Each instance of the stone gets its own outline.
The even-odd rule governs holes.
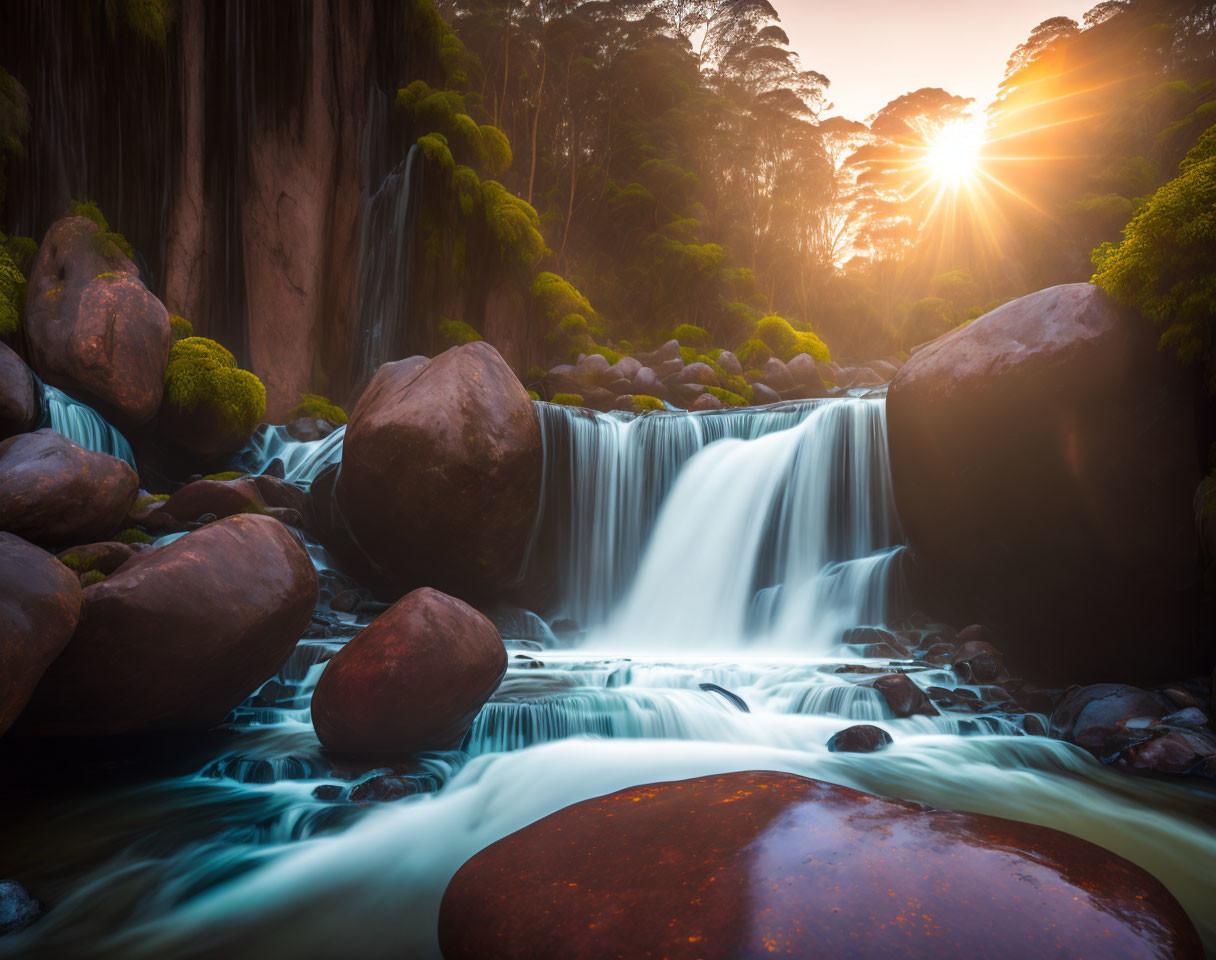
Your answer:
[[[722,401],[712,394],[707,392],[696,397],[688,408],[692,412],[724,409],[725,405]]]
[[[149,422],[160,406],[171,338],[168,314],[163,304],[146,289],[134,264],[111,244],[108,251],[99,248],[99,227],[87,217],[67,217],[50,225],[31,267],[26,317],[24,326],[32,367],[46,382],[69,391],[83,391],[131,425]]]
[[[806,353],[802,353],[793,357],[786,366],[796,386],[800,388],[807,399],[827,397],[827,392],[815,360]]]
[[[778,393],[771,388],[764,384],[758,382],[752,385],[753,393],[753,405],[765,405],[779,402],[781,398]]]
[[[1009,679],[1001,653],[989,641],[976,639],[965,639],[970,628],[966,628],[959,636],[961,643],[951,659],[952,665],[961,680],[968,683],[992,683]]]
[[[491,595],[516,582],[538,510],[543,456],[539,418],[526,390],[491,345],[478,341],[453,348],[426,363],[399,362],[382,365],[356,406],[345,431],[342,465],[336,483],[336,499],[351,534],[359,546],[402,591],[424,583],[471,596]]]
[[[887,413],[892,482],[899,515],[926,582],[919,604],[945,620],[980,619],[998,632],[1012,672],[1047,684],[1120,679],[1144,684],[1210,666],[1212,652],[1194,639],[1189,593],[1198,579],[1192,498],[1199,481],[1192,384],[1172,355],[1157,348],[1159,330],[1088,283],[1052,287],[1011,302],[925,346],[902,367],[888,390]]]
[[[699,384],[711,387],[719,387],[718,379],[712,368],[702,362],[695,362],[686,366],[676,375],[678,382],[686,384]]]
[[[624,356],[609,368],[608,375],[610,378],[632,380],[643,366],[639,360],[632,356]]]
[[[729,375],[736,376],[742,376],[744,372],[742,365],[734,353],[730,351],[724,350],[717,356],[716,361],[723,371]]]
[[[317,736],[326,748],[345,753],[407,755],[423,750],[455,748],[484,703],[493,694],[506,670],[507,656],[496,628],[487,618],[465,603],[431,588],[420,588],[403,597],[348,643],[327,663],[310,703]]]
[[[851,367],[839,370],[839,384],[849,389],[881,386],[886,381],[873,370],[867,367]]]
[[[933,716],[939,713],[924,692],[913,681],[903,674],[892,674],[878,678],[873,682],[874,687],[884,698],[890,708],[897,717],[904,717],[919,714]]]
[[[135,501],[139,477],[126,462],[105,454],[88,450],[49,428],[0,440],[0,528],[39,544],[60,545],[102,540],[117,532]]]
[[[310,442],[322,439],[323,435],[318,426],[319,421],[312,417],[298,417],[285,425],[285,430],[292,439],[302,442]]]
[[[419,793],[418,783],[406,777],[388,774],[373,777],[352,787],[349,796],[350,801],[357,803],[382,802],[392,802]]]
[[[21,713],[46,669],[67,645],[78,623],[82,602],[82,594],[76,575],[50,554],[12,534],[0,532],[0,737],[4,734]]]
[[[291,654],[311,617],[318,591],[315,571],[304,547],[280,524],[265,516],[242,515],[216,521],[156,550],[144,551],[130,564],[85,591],[81,621],[72,640],[46,672],[12,732],[21,736],[96,736],[209,728],[223,721],[227,714],[274,674]]]
[[[1173,730],[1150,738],[1132,743],[1119,752],[1113,763],[1117,766],[1134,772],[1145,773],[1181,775],[1194,773],[1216,778],[1216,739],[1199,731],[1185,730]]]
[[[874,372],[882,382],[888,382],[892,380],[898,372],[898,367],[890,362],[882,360],[874,360],[864,366]]]
[[[13,880],[0,880],[0,935],[15,933],[31,925],[43,915],[43,905],[31,896],[22,884]]]
[[[796,383],[788,368],[782,361],[775,357],[771,357],[765,363],[762,369],[762,377],[763,383],[779,393],[796,388]]]
[[[1170,711],[1164,698],[1157,694],[1128,685],[1104,683],[1068,688],[1057,703],[1049,721],[1053,735],[1070,741],[1090,751],[1100,758],[1109,758],[1133,740],[1145,739],[1149,736],[1147,729],[1152,723],[1161,719]]]
[[[1204,953],[1192,922],[1168,890],[1147,871],[1097,845],[1050,828],[978,814],[940,810],[783,773],[755,771],[638,786],[569,806],[500,840],[477,853],[456,872],[443,895],[438,924],[439,947],[446,960],[534,960],[539,956],[578,960],[655,957],[671,960],[757,960],[774,956],[801,957],[1106,957],[1199,959]]]
[[[648,367],[642,367],[634,377],[632,383],[632,393],[636,395],[641,394],[655,397],[662,400],[669,399],[669,392],[652,369]]]
[[[59,560],[75,572],[96,571],[108,576],[123,565],[138,552],[132,545],[116,541],[104,541],[100,542],[74,546],[60,552],[57,556]]]
[[[229,481],[202,479],[194,481],[174,492],[165,503],[163,509],[170,516],[180,521],[198,521],[204,514],[211,514],[218,519],[242,513],[264,513],[266,505],[262,499],[258,487],[250,477]]]
[[[871,753],[884,749],[893,742],[891,736],[882,728],[867,724],[857,724],[844,729],[833,735],[826,744],[829,752]]]
[[[33,372],[15,352],[4,343],[0,341],[0,439],[31,431],[37,426],[41,415],[41,389]]]

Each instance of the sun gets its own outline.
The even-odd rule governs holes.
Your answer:
[[[928,145],[925,163],[932,177],[944,185],[959,186],[973,179],[977,173],[984,139],[982,126],[977,119],[964,119],[952,123],[941,129]]]

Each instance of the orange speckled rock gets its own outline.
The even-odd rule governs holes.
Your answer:
[[[603,960],[607,958],[713,960],[783,957],[1194,958],[1202,957],[1198,937],[1183,910],[1165,888],[1143,869],[1091,843],[1051,829],[980,815],[938,810],[789,774],[750,771],[636,787],[568,807],[493,844],[460,868],[444,894],[439,925],[440,944],[446,960]]]

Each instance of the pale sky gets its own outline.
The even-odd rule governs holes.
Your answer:
[[[1009,55],[1037,23],[1054,16],[1068,16],[1078,21],[1098,0],[902,0],[772,0],[796,51],[801,55],[803,67],[818,70],[831,80],[827,98],[837,106],[831,113],[863,120],[900,94],[923,87],[941,87],[954,94],[976,98],[976,110],[981,113],[994,96]]]

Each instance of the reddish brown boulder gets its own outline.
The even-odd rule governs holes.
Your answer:
[[[722,401],[712,394],[708,393],[704,393],[696,397],[688,409],[693,412],[724,409],[725,405]]]
[[[446,960],[598,960],[605,957],[662,957],[671,960],[749,960],[772,957],[1110,957],[1199,959],[1203,954],[1195,929],[1173,896],[1148,872],[1094,844],[1052,829],[981,815],[933,809],[788,774],[752,771],[640,786],[572,805],[493,844],[462,865],[444,893],[439,920],[440,947]]]
[[[108,576],[120,567],[138,551],[132,545],[116,541],[103,541],[97,543],[78,545],[60,552],[56,557],[59,561],[78,574],[87,571],[96,571]]]
[[[495,691],[506,669],[507,657],[497,630],[487,618],[463,602],[431,588],[420,588],[403,597],[342,648],[326,666],[313,695],[311,707],[316,734],[325,746],[343,752],[402,755],[456,746],[484,703]]]
[[[933,716],[939,713],[929,699],[916,683],[903,674],[890,674],[876,679],[873,685],[884,698],[896,717],[904,717],[919,714]]]
[[[167,310],[140,281],[137,268],[111,244],[100,239],[98,225],[85,217],[69,217],[52,224],[39,248],[31,270],[25,327],[33,368],[47,382],[67,390],[84,390],[131,424],[143,424],[152,418],[160,405],[171,337]]]
[[[827,747],[830,752],[844,752],[869,753],[884,749],[893,742],[891,736],[882,728],[867,724],[861,724],[848,727],[834,734],[827,742]]]
[[[318,593],[316,574],[304,548],[281,524],[265,516],[241,515],[211,523],[163,547],[142,553],[137,560],[84,592],[85,604],[80,626],[69,645],[46,673],[13,731],[23,736],[89,736],[204,728],[220,723],[249,693],[274,674],[291,653],[309,621]]]
[[[138,477],[125,461],[83,448],[55,431],[44,429],[0,440],[0,528],[41,544],[69,544],[102,540],[117,531],[134,503],[138,488]]]
[[[33,372],[16,353],[5,344],[0,341],[0,439],[33,430],[40,418],[41,408],[39,387]]]
[[[240,479],[229,481],[202,479],[190,483],[174,492],[164,504],[164,511],[170,516],[180,521],[192,521],[206,514],[212,514],[219,519],[242,513],[264,513],[266,505],[252,479]]]
[[[977,620],[995,628],[1013,673],[1055,683],[1119,679],[1149,683],[1211,665],[1211,652],[1194,643],[1187,594],[1198,578],[1192,498],[1199,480],[1191,385],[1169,352],[1157,350],[1157,330],[1088,283],[1051,287],[1005,305],[919,350],[900,370],[888,391],[887,412],[892,479],[900,519],[943,618]]]
[[[346,429],[341,469],[336,485],[336,499],[354,540],[402,590],[426,583],[457,594],[489,594],[516,581],[537,513],[542,469],[541,432],[535,409],[522,385],[490,344],[480,341],[450,349],[429,362],[405,361],[383,365],[359,400]]]
[[[82,600],[76,575],[48,553],[12,534],[0,532],[0,736],[5,732],[21,712],[46,669],[69,641],[78,622]]]

